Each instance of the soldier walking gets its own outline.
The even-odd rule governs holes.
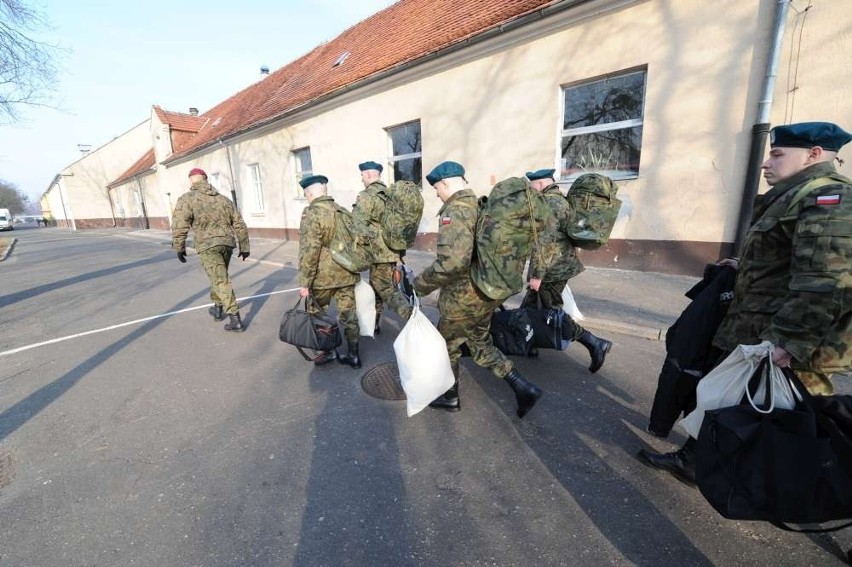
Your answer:
[[[339,357],[334,350],[321,352],[313,361],[318,366],[339,358],[339,362],[355,368],[361,368],[359,352],[359,332],[355,300],[354,287],[361,275],[348,271],[333,260],[329,247],[335,231],[335,214],[340,207],[327,193],[328,177],[321,175],[313,175],[299,180],[309,204],[303,211],[300,224],[299,253],[299,268],[300,296],[304,298],[311,296],[314,301],[308,301],[307,310],[313,314],[325,309],[334,299],[337,309],[339,323],[343,326],[348,348],[347,356]]]
[[[555,180],[555,169],[541,169],[526,173],[532,189],[540,192],[550,207],[556,220],[556,231],[550,238],[558,251],[557,257],[550,265],[542,279],[530,278],[529,284],[530,290],[526,304],[534,306],[540,298],[543,308],[563,308],[562,292],[569,280],[583,271],[584,267],[577,254],[576,249],[568,236],[574,221],[574,213]],[[603,365],[607,354],[612,348],[611,341],[597,337],[566,314],[562,330],[563,339],[578,342],[587,349],[591,358],[589,369],[590,373],[596,373]],[[529,274],[535,273],[539,260],[538,255],[533,254],[530,260]]]
[[[492,313],[502,302],[487,297],[476,288],[470,276],[470,267],[475,241],[475,230],[478,213],[478,204],[476,194],[466,187],[463,167],[455,162],[447,161],[439,164],[427,176],[427,180],[435,189],[438,196],[444,204],[438,213],[439,221],[436,260],[414,279],[414,290],[422,296],[440,288],[438,306],[440,315],[438,330],[445,339],[455,380],[454,384],[447,392],[430,404],[431,407],[452,411],[460,411],[459,382],[459,363],[462,345],[466,344],[476,364],[489,369],[499,378],[504,379],[515,392],[518,418],[523,418],[542,395],[541,389],[526,380],[513,365],[494,345],[489,330]]]
[[[211,286],[210,297],[214,304],[208,311],[215,321],[222,321],[226,314],[230,321],[223,326],[226,331],[242,332],[244,328],[228,272],[229,263],[238,240],[239,244],[239,255],[243,261],[250,256],[249,236],[246,225],[235,205],[208,183],[206,173],[201,168],[194,168],[189,172],[190,190],[179,197],[173,214],[172,245],[180,262],[186,263],[186,239],[190,229],[194,231],[195,247]]]
[[[381,220],[384,213],[387,196],[387,187],[380,178],[383,166],[373,161],[368,161],[358,165],[364,189],[359,193],[352,213],[356,221],[365,227],[370,237],[374,265],[371,266],[369,282],[375,291],[376,299],[376,311],[375,334],[380,334],[380,322],[384,302],[405,321],[409,319],[412,311],[409,299],[399,291],[393,282],[393,271],[402,251],[391,250],[385,242]]]

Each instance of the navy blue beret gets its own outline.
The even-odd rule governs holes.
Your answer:
[[[554,179],[555,169],[540,169],[535,171],[526,173],[526,177],[531,181],[533,181],[547,178]]]
[[[806,122],[774,127],[770,132],[770,147],[782,147],[811,148],[817,146],[830,151],[837,151],[852,139],[851,135],[833,123],[823,122]]]
[[[376,162],[372,161],[368,161],[358,165],[360,171],[372,170],[376,170],[381,173],[383,170],[383,166]]]
[[[426,177],[427,180],[431,186],[444,179],[452,177],[464,177],[465,171],[464,167],[459,163],[451,161],[444,161],[437,165]]]
[[[311,185],[318,183],[327,184],[329,179],[323,175],[310,175],[312,176],[305,177],[300,180],[299,183],[304,190]]]

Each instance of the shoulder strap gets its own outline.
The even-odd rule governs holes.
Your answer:
[[[850,180],[839,174],[830,174],[830,175],[813,179],[799,189],[789,203],[785,215],[788,216],[793,213],[793,209],[810,193],[818,188],[837,183],[850,183]]]

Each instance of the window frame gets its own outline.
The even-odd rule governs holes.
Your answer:
[[[313,162],[311,148],[310,146],[304,146],[291,150],[291,154],[293,158],[293,172],[295,180],[295,189],[296,193],[295,198],[299,200],[305,200],[304,191],[299,183],[305,176],[313,175]],[[302,162],[299,156],[300,152],[306,152],[311,165],[311,169],[306,171],[301,170]]]
[[[264,215],[266,211],[265,208],[265,201],[263,191],[263,186],[262,175],[259,162],[251,163],[246,166],[249,174],[251,191],[251,199],[249,200],[251,208],[250,213],[254,215]]]
[[[395,173],[395,167],[398,162],[410,160],[420,160],[420,179],[411,180],[419,186],[422,186],[423,178],[423,145],[422,124],[419,118],[383,128],[388,138],[388,159],[389,173],[388,178],[390,183],[397,181]],[[417,124],[420,138],[419,143],[421,151],[395,155],[394,148],[392,130],[406,127],[414,124]]]

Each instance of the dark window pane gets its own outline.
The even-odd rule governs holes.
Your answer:
[[[562,179],[579,172],[593,171],[608,175],[615,173],[638,175],[640,156],[642,132],[642,126],[566,137],[562,140]]]
[[[568,129],[642,118],[645,72],[640,72],[594,82],[565,89],[565,109],[563,129]]]
[[[311,154],[309,149],[297,151],[297,158],[300,164],[299,171],[303,172],[307,172],[312,171],[312,167]]]
[[[412,181],[419,185],[422,183],[422,160],[419,158],[413,158],[394,162],[394,181],[402,181],[400,180]]]
[[[421,143],[420,122],[416,121],[400,126],[388,129],[392,141],[393,155],[395,156],[421,152]]]

